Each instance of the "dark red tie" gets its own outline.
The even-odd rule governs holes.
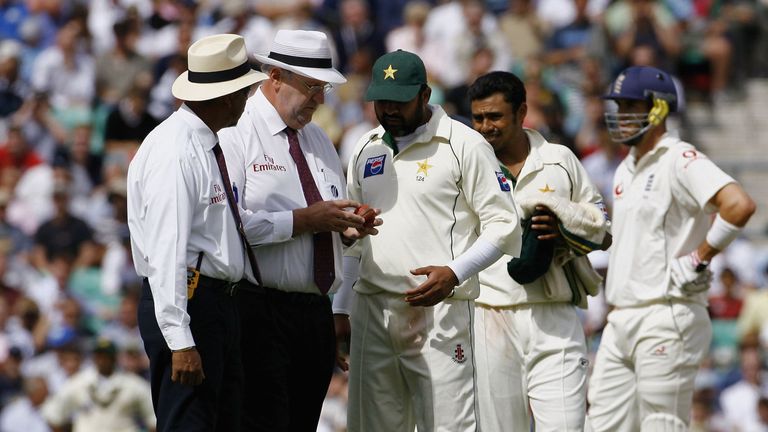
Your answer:
[[[320,291],[324,294],[328,292],[335,278],[332,236],[331,232],[320,232],[314,234],[313,238],[314,248],[314,280]],[[287,127],[285,130],[289,143],[289,151],[297,167],[301,183],[304,196],[308,206],[323,200],[314,180],[304,155],[301,149],[296,130]]]
[[[233,215],[240,238],[253,272],[255,278],[259,285],[262,285],[262,280],[255,256],[246,238],[241,218],[235,200],[224,156],[218,141],[213,148],[213,150],[224,184],[225,192],[230,209]]]

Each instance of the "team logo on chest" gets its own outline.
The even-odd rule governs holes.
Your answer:
[[[385,164],[386,154],[369,158],[367,158],[364,169],[363,178],[384,174],[384,168]]]
[[[269,155],[265,154],[263,163],[259,163],[257,162],[252,164],[252,168],[254,172],[274,171],[283,172],[287,171],[286,166],[279,164],[275,162],[274,158],[270,157]]]
[[[550,188],[548,184],[546,182],[544,188],[539,188],[538,190],[543,193],[550,193],[555,192],[555,190]]]
[[[428,164],[428,159],[424,159],[426,160],[417,163],[418,168],[416,174],[416,181],[424,182],[428,174],[428,170],[434,166]]]
[[[459,363],[463,363],[465,362],[467,358],[461,344],[457,344],[452,358],[454,362]]]

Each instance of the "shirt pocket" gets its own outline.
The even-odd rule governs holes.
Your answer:
[[[320,187],[320,192],[324,200],[337,200],[342,198],[342,184],[339,176],[335,173],[326,168],[326,169],[321,170]]]

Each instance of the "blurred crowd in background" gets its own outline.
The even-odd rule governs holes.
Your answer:
[[[323,30],[334,39],[336,66],[349,80],[329,93],[314,118],[333,140],[345,165],[359,136],[377,125],[372,105],[362,100],[373,62],[380,54],[400,48],[416,53],[425,61],[432,89],[432,100],[458,119],[470,119],[466,90],[476,77],[493,70],[510,70],[522,78],[528,91],[526,126],[540,131],[549,141],[571,146],[610,204],[613,172],[627,151],[610,140],[603,122],[604,102],[599,98],[618,71],[629,65],[654,65],[676,74],[688,103],[712,107],[744,97],[746,81],[768,79],[768,0],[469,0],[449,1],[351,0],[0,0],[0,411],[0,432],[34,432],[89,416],[63,402],[62,389],[99,364],[98,353],[116,361],[121,372],[146,377],[148,364],[136,323],[139,280],[131,264],[126,217],[126,174],[129,161],[146,134],[179,106],[171,94],[171,83],[186,67],[186,53],[190,43],[210,33],[242,34],[251,53],[266,53],[277,29]],[[768,381],[765,377],[768,335],[768,252],[760,239],[738,240],[717,262],[710,308],[715,330],[711,353],[696,382],[692,431],[768,431]],[[92,399],[91,409],[109,414],[89,420],[93,431],[114,430],[108,420],[123,416],[139,430],[151,429],[152,418],[135,406],[110,413],[110,393],[131,381],[113,381],[105,390],[97,383],[78,390]],[[339,372],[331,383],[320,427],[322,431],[344,431],[347,379]],[[607,308],[597,297],[583,317],[592,352],[596,351]],[[696,135],[684,112],[677,118],[683,139]],[[607,260],[598,254],[593,263],[604,270]],[[117,349],[97,349],[106,337]]]

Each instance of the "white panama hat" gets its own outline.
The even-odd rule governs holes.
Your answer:
[[[186,101],[202,101],[209,100],[232,93],[266,79],[266,75],[251,68],[249,64],[244,39],[240,36],[232,34],[220,34],[205,37],[191,45],[188,51],[188,70],[181,74],[175,81],[172,87],[172,93],[176,98]]]
[[[346,83],[346,79],[340,72],[333,68],[331,50],[327,37],[324,33],[316,31],[294,30],[279,30],[276,35],[271,45],[270,52],[266,55],[255,54],[254,57],[261,63],[270,65],[296,73],[300,75],[328,83],[339,84]]]

